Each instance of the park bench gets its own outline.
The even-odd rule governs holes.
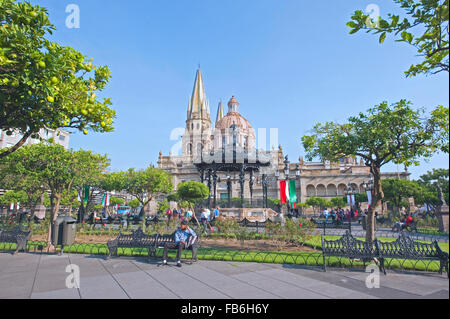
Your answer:
[[[162,221],[156,216],[152,217],[154,218],[147,217],[145,222],[146,224],[146,226],[148,226],[152,224],[156,224]]]
[[[267,220],[263,221],[265,222],[253,221],[255,222],[250,221],[246,218],[238,222],[238,224],[243,227],[260,228],[264,228],[266,225]]]
[[[30,239],[31,235],[31,231],[27,232],[22,231],[20,226],[16,226],[16,227],[9,231],[0,229],[0,242],[5,243],[13,243],[17,244],[17,246],[16,251],[12,254],[14,255],[18,253],[18,251],[22,250],[26,250],[27,243]]]
[[[158,234],[148,235],[143,232],[141,228],[140,228],[130,234],[119,233],[118,237],[113,240],[109,241],[107,244],[109,251],[107,258],[108,259],[113,255],[117,256],[117,252],[118,248],[141,248],[148,249],[148,257],[155,255],[155,251],[157,242],[159,236]]]
[[[174,242],[174,236],[175,232],[171,234],[162,235],[158,234],[148,235],[143,232],[141,228],[140,228],[130,234],[125,234],[119,233],[118,237],[113,240],[109,241],[107,244],[109,251],[107,258],[108,259],[113,255],[117,256],[117,252],[118,248],[143,248],[148,249],[148,257],[156,257],[156,249],[163,249],[166,243],[170,243]],[[198,237],[197,241],[200,239]]]
[[[372,242],[363,241],[356,239],[347,231],[345,235],[336,240],[326,240],[322,234],[323,267],[326,272],[326,257],[345,257],[351,259],[361,259],[365,262],[373,260],[378,261],[380,270],[386,275],[385,264],[385,259],[427,260],[431,261],[435,260],[440,262],[440,268],[439,272],[441,275],[444,267],[448,274],[448,261],[449,257],[448,253],[442,251],[435,240],[431,244],[416,242],[403,232],[395,242],[380,242],[377,238]]]
[[[351,230],[351,222],[345,222],[334,220],[336,221],[317,220],[311,217],[311,221],[316,224],[317,228],[322,228],[323,230],[323,235],[326,235],[326,229],[344,229],[348,230],[351,235],[352,228]]]
[[[155,251],[156,253],[156,249],[164,249],[166,243],[174,243],[175,241],[175,232],[171,234],[161,235],[158,236],[157,242],[155,246]],[[196,232],[197,236],[197,241],[196,239],[197,244],[200,240],[200,237],[198,233],[199,232]],[[176,248],[171,248],[173,249],[168,249],[171,250],[176,250]]]
[[[353,237],[349,231],[345,231],[347,232],[337,240],[328,240],[324,238],[324,235],[321,236],[322,243],[323,263],[323,268],[326,272],[326,257],[341,257],[351,259],[362,259],[365,261],[369,261],[373,260],[379,256],[378,249],[375,242],[369,243],[368,242],[359,240]],[[380,270],[382,270],[381,265],[380,266]]]
[[[444,267],[449,277],[448,268],[449,254],[441,250],[436,239],[431,243],[422,243],[414,240],[404,233],[401,233],[397,240],[393,242],[384,242],[376,241],[378,246],[380,265],[384,273],[386,274],[385,267],[384,268],[385,259],[397,259],[420,260],[440,261],[440,268],[439,272],[441,275]]]

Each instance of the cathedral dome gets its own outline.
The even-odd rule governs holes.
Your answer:
[[[225,129],[229,129],[233,124],[240,128],[242,130],[250,130],[253,128],[252,127],[248,120],[247,120],[238,113],[229,113],[216,124],[216,128],[223,130]]]
[[[222,130],[229,129],[233,125],[235,125],[242,130],[245,131],[254,130],[248,120],[243,117],[238,111],[239,104],[234,96],[233,96],[228,103],[229,109],[227,115],[222,118],[221,120],[216,123],[216,128]]]

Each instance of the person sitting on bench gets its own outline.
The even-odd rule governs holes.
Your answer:
[[[197,259],[198,242],[196,233],[188,226],[188,222],[185,220],[181,222],[181,227],[175,232],[174,237],[174,242],[166,243],[164,247],[163,260],[163,265],[167,265],[167,254],[169,249],[177,249],[177,266],[181,268],[181,254],[183,249],[192,249],[192,261],[196,261]]]

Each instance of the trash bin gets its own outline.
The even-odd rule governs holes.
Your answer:
[[[62,254],[64,246],[71,245],[75,242],[76,226],[76,219],[69,216],[61,216],[57,218],[52,226],[52,243],[54,246],[58,245],[62,246],[61,250],[61,254]]]

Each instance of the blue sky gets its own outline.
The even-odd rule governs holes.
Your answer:
[[[429,110],[438,105],[449,106],[448,73],[406,79],[403,72],[413,63],[418,61],[415,50],[406,44],[394,42],[389,36],[381,46],[376,36],[360,33],[349,35],[346,24],[355,10],[363,10],[371,3],[379,5],[381,17],[390,12],[402,12],[391,0],[375,1],[346,0],[326,1],[287,0],[282,1],[268,0],[140,0],[128,1],[46,0],[30,2],[48,7],[52,23],[58,28],[51,39],[75,48],[99,65],[108,65],[112,72],[112,80],[102,95],[111,97],[117,116],[114,133],[84,135],[79,132],[71,136],[71,148],[89,149],[110,156],[113,170],[147,167],[152,161],[156,165],[159,151],[167,155],[175,142],[169,139],[172,128],[184,127],[188,100],[192,90],[196,69],[200,62],[211,107],[211,118],[215,119],[218,100],[226,102],[234,94],[240,103],[240,112],[256,128],[279,128],[279,142],[292,161],[305,154],[299,140],[319,121],[345,121],[349,116],[385,101],[392,103],[404,98],[413,102],[415,107],[424,107]],[[433,157],[431,161],[409,169],[414,179],[431,168],[448,167],[448,155],[441,154]],[[73,3],[80,7],[81,24],[79,29],[65,28],[66,6]],[[396,171],[396,165],[388,165],[383,170]]]

